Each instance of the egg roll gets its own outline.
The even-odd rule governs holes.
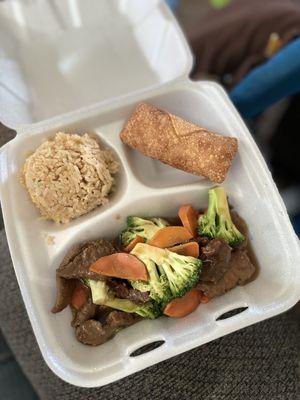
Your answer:
[[[120,136],[122,142],[140,151],[144,155],[160,161],[175,168],[197,175],[205,177],[216,183],[222,183],[231,165],[238,148],[238,143],[236,138],[218,134],[189,122],[175,115],[146,103],[140,103],[135,109],[133,113],[121,131]]]

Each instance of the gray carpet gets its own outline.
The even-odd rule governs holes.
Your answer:
[[[0,398],[4,400],[37,400],[38,398],[29,382],[24,375],[20,367],[16,361],[12,353],[7,345],[4,337],[0,331]]]
[[[3,332],[11,348],[25,373],[32,383],[41,399],[105,399],[146,399],[198,399],[213,400],[220,399],[295,400],[300,398],[299,378],[297,374],[300,337],[298,324],[291,311],[280,316],[245,329],[159,364],[113,384],[97,389],[81,389],[65,383],[55,376],[44,363],[38,348],[20,295],[7,247],[5,234],[2,230],[0,234],[0,319]],[[9,311],[12,304],[15,311]]]

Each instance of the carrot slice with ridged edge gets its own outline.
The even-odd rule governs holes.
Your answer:
[[[194,288],[188,292],[182,297],[173,299],[168,303],[163,312],[166,315],[170,317],[176,317],[178,318],[183,317],[193,312],[199,306],[200,302],[201,295],[200,295],[198,290]]]
[[[128,253],[132,251],[136,244],[140,243],[144,243],[145,241],[145,239],[140,236],[137,235],[125,248],[124,251]]]
[[[90,266],[90,271],[106,276],[119,278],[123,279],[134,280],[139,280],[148,281],[148,273],[145,264],[136,257],[130,254],[124,253],[115,253],[110,255],[99,258],[97,261]]]
[[[151,239],[148,244],[155,247],[164,248],[171,247],[177,244],[183,243],[189,240],[193,237],[189,231],[185,227],[177,226],[169,226],[160,229]]]
[[[182,244],[172,247],[168,248],[168,250],[176,253],[181,255],[195,257],[193,258],[198,258],[199,256],[199,244],[196,242],[189,242],[187,243]]]
[[[183,225],[193,236],[194,237],[196,237],[197,233],[198,216],[198,212],[196,210],[192,205],[188,204],[189,205],[184,205],[180,207],[178,214],[179,217]]]

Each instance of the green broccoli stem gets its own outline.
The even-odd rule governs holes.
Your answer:
[[[218,199],[216,193],[212,190],[211,189],[208,193],[209,195],[208,208],[206,214],[209,221],[215,221],[216,216],[217,212],[217,205]]]
[[[215,204],[218,214],[219,215],[223,217],[223,221],[227,221],[232,223],[230,212],[227,199],[227,196],[223,187],[219,186],[209,191],[209,200],[210,202],[210,197],[214,196],[213,200]]]

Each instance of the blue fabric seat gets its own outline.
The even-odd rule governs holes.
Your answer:
[[[234,87],[230,94],[231,99],[241,114],[245,118],[253,118],[261,113],[273,104],[281,100],[300,93],[300,38],[296,38],[276,54],[268,61],[252,70],[238,85]],[[291,216],[294,229],[300,238],[300,214]],[[299,181],[294,183],[299,186]],[[285,133],[290,135],[290,132]]]
[[[259,66],[254,69],[231,91],[230,96],[233,102],[241,114],[245,118],[250,118],[255,116],[262,112],[268,107],[280,100],[300,92],[300,37],[291,42],[264,64]]]

